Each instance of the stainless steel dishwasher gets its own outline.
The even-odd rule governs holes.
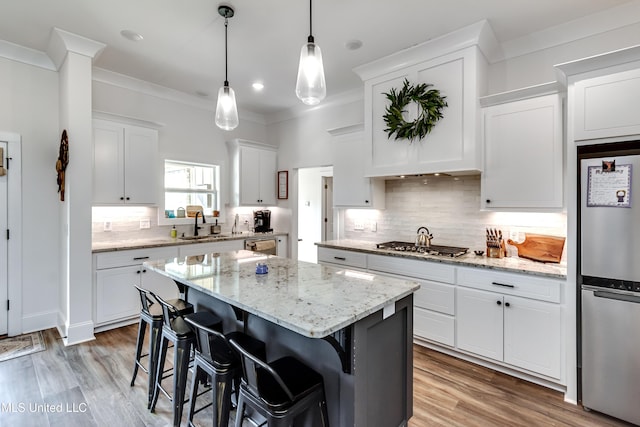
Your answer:
[[[640,324],[640,292],[634,292],[583,285],[582,292],[582,403],[585,408],[595,410],[640,425],[640,333],[637,328]]]

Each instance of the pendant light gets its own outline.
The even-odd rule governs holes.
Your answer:
[[[306,43],[302,46],[297,77],[296,92],[297,97],[304,103],[308,105],[317,105],[326,95],[326,88],[322,57],[320,47],[315,44],[312,32],[312,0],[310,0],[310,21],[310,34]]]
[[[233,130],[238,126],[239,122],[237,109],[234,90],[229,85],[227,77],[228,70],[227,49],[227,36],[228,18],[234,17],[234,10],[229,6],[221,4],[218,8],[218,13],[225,18],[225,80],[223,86],[219,89],[218,96],[215,119],[216,125],[220,128],[227,131]]]

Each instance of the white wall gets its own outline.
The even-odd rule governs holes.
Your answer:
[[[23,297],[22,312],[24,332],[49,328],[56,325],[58,309],[59,260],[60,242],[58,199],[55,168],[60,138],[58,105],[58,73],[0,58],[0,130],[21,134],[22,141],[22,171],[23,229],[22,233],[23,249],[22,257]],[[74,141],[70,140],[72,159]]]

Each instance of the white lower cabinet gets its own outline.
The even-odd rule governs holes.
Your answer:
[[[164,247],[156,248],[99,253],[94,255],[94,325],[97,330],[104,330],[135,321],[140,312],[140,303],[139,294],[134,285],[150,290],[165,298],[177,298],[178,290],[174,282],[169,278],[148,270],[141,265],[146,260],[174,258],[178,255],[177,247]]]
[[[278,257],[284,257],[288,258],[289,257],[288,252],[288,236],[277,236],[276,239],[277,243],[277,248],[276,252]]]
[[[456,290],[456,347],[461,350],[492,359],[519,368],[555,379],[562,379],[562,311],[558,281],[531,277],[533,292],[540,300],[516,295],[531,292],[526,283],[529,277],[496,272],[487,274],[494,277],[493,286],[503,288],[504,293],[458,286]],[[466,285],[483,286],[481,275],[470,269],[460,269],[459,280]]]
[[[502,366],[512,374],[516,371],[554,383],[563,383],[562,357],[563,353],[563,340],[562,304],[565,281],[532,275],[453,265],[448,263],[366,253],[333,248],[318,247],[318,259],[320,263],[336,266],[347,266],[375,273],[418,282],[421,286],[414,294],[414,335],[418,344],[435,346],[468,357],[474,355],[479,363],[490,361],[493,367]]]

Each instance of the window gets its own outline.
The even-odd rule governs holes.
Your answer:
[[[219,211],[220,207],[219,183],[220,167],[215,165],[202,164],[165,160],[164,177],[165,208],[165,217],[176,218],[179,207],[185,209],[189,205],[198,205],[202,206],[206,215],[211,216],[214,210]]]

